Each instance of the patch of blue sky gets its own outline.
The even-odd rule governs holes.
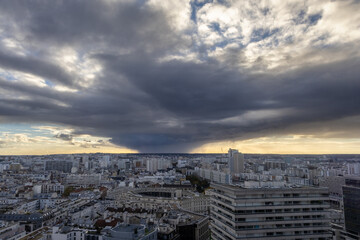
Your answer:
[[[305,24],[311,26],[316,25],[318,21],[322,18],[322,14],[321,12],[314,14],[307,15],[306,10],[301,10],[293,20],[295,24],[299,25],[300,24]]]
[[[316,25],[318,21],[322,18],[322,14],[321,13],[317,14],[310,15],[307,17],[305,22],[303,23],[307,25],[306,26],[303,30],[303,32],[307,32],[310,27],[311,29],[311,27]]]
[[[266,41],[265,47],[269,47],[267,48],[272,47],[278,47],[280,43],[278,38],[276,37],[275,37],[271,40],[273,41],[267,42]]]
[[[322,18],[322,14],[320,13],[316,13],[318,14],[313,14],[308,16],[308,24],[311,25],[316,25],[318,21]]]
[[[45,79],[45,84],[50,87],[54,87],[54,84],[49,80]]]
[[[191,17],[190,17],[193,22],[197,23],[197,11],[201,8],[206,4],[208,3],[212,3],[214,1],[212,0],[199,1],[201,2],[197,1],[199,0],[195,0],[190,2],[191,8]]]
[[[216,22],[212,22],[212,23],[208,25],[210,29],[211,29],[221,35],[223,35],[223,31],[220,27],[220,24]]]
[[[1,123],[0,126],[0,133],[4,133],[17,134],[26,134],[31,137],[40,136],[52,136],[51,132],[44,130],[37,129],[35,128],[43,125],[38,124],[18,123]]]
[[[2,77],[7,80],[12,81],[13,81],[17,79],[13,76],[14,75],[10,73],[7,71],[3,71],[5,72],[0,72],[0,77]]]
[[[265,28],[267,29],[261,28],[259,28],[254,30],[253,29],[253,33],[252,31],[250,42],[257,42],[265,39],[269,37],[270,37],[278,32],[279,32],[280,29],[279,28],[271,29]]]
[[[30,124],[16,123],[1,123],[0,126],[0,132],[7,132],[16,134],[19,133],[23,133],[28,131],[32,129]]]
[[[306,10],[302,9],[296,16],[294,19],[291,20],[293,20],[295,24],[304,24],[306,21]]]
[[[209,50],[212,51],[213,51],[218,48],[222,48],[226,47],[229,43],[235,42],[232,40],[223,40],[223,41],[215,43],[215,44],[211,46]]]
[[[231,2],[230,2],[227,0],[217,0],[217,4],[218,3],[225,6],[230,7],[231,6]]]

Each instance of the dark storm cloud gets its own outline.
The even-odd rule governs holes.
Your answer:
[[[115,143],[146,151],[154,150],[159,151],[163,148],[188,150],[199,144],[217,140],[236,139],[246,139],[250,137],[260,137],[268,134],[270,128],[274,133],[286,128],[295,131],[292,127],[302,123],[311,123],[317,121],[327,121],[360,114],[360,109],[358,108],[360,83],[357,76],[360,72],[356,67],[359,63],[359,59],[352,59],[347,61],[309,67],[274,76],[264,75],[246,75],[223,69],[219,69],[210,64],[189,64],[176,61],[160,65],[139,59],[136,63],[141,72],[132,71],[130,67],[136,64],[128,61],[123,66],[121,60],[113,60],[108,65],[108,72],[118,71],[127,76],[137,88],[152,97],[153,104],[160,109],[158,113],[153,113],[142,118],[140,112],[136,113],[134,108],[132,114],[117,124],[106,119],[107,126],[113,125],[113,133],[107,132],[106,136],[111,136]],[[277,117],[266,116],[241,123],[237,122],[225,123],[222,119],[241,115],[251,111],[262,111],[264,110],[284,112]],[[171,127],[164,123],[156,124],[157,120],[169,116],[180,122]]]
[[[59,133],[53,137],[58,138],[65,141],[70,141],[74,138],[73,137],[71,134]]]
[[[26,72],[51,80],[64,85],[75,85],[77,81],[74,81],[73,77],[66,73],[60,68],[54,64],[47,62],[42,61],[38,59],[29,57],[23,57],[11,55],[8,55],[0,51],[0,67],[8,69],[12,69],[17,71]]]
[[[360,60],[356,55],[346,60],[342,58],[331,63],[321,62],[301,65],[293,70],[281,69],[255,73],[237,65],[245,60],[244,48],[225,50],[224,62],[214,57],[207,56],[198,62],[178,60],[160,62],[159,58],[183,51],[189,47],[191,31],[177,32],[171,26],[166,12],[134,2],[116,4],[97,1],[67,1],[49,2],[8,1],[0,3],[1,15],[9,21],[8,34],[20,34],[31,55],[22,56],[0,50],[0,68],[33,74],[57,84],[71,86],[79,91],[73,92],[60,92],[50,86],[42,87],[0,77],[0,114],[2,121],[37,122],[69,125],[75,129],[74,134],[87,134],[112,138],[113,143],[146,152],[157,151],[170,151],[175,152],[188,151],[204,143],[225,140],[247,139],[279,133],[283,134],[316,131],[320,124],[331,126],[332,130],[344,130],[342,118],[356,119],[359,114]],[[72,47],[81,55],[101,65],[102,69],[91,84],[85,84],[80,74],[68,71],[53,58],[52,54],[63,47]],[[266,28],[255,31],[254,41],[259,42],[282,31],[270,32]],[[73,135],[61,133],[54,137],[71,142]],[[314,49],[313,55],[321,56],[333,50],[322,50]],[[309,25],[313,25],[320,20],[320,16],[311,18]],[[257,65],[267,64],[260,57]],[[288,58],[289,63],[302,60]],[[350,53],[351,49],[344,48],[344,54]],[[301,18],[309,19],[310,15]]]
[[[125,48],[146,49],[151,50],[155,48],[160,51],[166,46],[171,47],[175,44],[179,44],[179,39],[177,35],[172,32],[164,15],[164,13],[156,9],[144,6],[135,1],[123,2],[99,1],[76,1],[59,1],[55,2],[47,1],[36,1],[30,2],[26,1],[2,2],[1,10],[3,15],[9,20],[16,22],[17,26],[15,29],[24,31],[23,36],[26,40],[40,42],[46,46],[60,46],[64,45],[75,46],[86,51],[90,47],[103,48],[111,52]],[[17,16],[21,16],[20,20]]]
[[[110,57],[106,56],[98,56],[103,62],[108,71],[120,73],[126,76],[137,88],[153,98],[161,107],[173,113],[178,117],[191,118],[220,118],[234,115],[234,108],[239,112],[255,107],[259,105],[256,101],[254,93],[256,87],[248,76],[239,74],[236,70],[231,70],[225,69],[213,64],[203,64],[185,63],[177,61],[173,61],[161,64],[153,64],[151,59],[144,59],[143,55],[135,59]]]

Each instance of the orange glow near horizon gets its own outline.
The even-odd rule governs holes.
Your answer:
[[[360,139],[323,139],[304,136],[283,136],[281,137],[266,137],[240,141],[224,141],[205,144],[197,148],[193,149],[190,153],[226,153],[230,147],[236,149],[244,153],[267,154],[360,154],[359,143],[360,145]],[[0,155],[37,155],[60,154],[100,153],[112,153],[116,154],[127,153],[140,153],[136,150],[110,144],[105,146],[87,147],[86,148],[59,142],[55,143],[20,143],[18,147],[0,148]]]
[[[330,139],[316,138],[305,136],[283,136],[281,137],[266,137],[247,140],[239,141],[225,141],[205,144],[193,150],[192,153],[226,153],[230,147],[245,153],[272,154],[360,154],[360,139]]]
[[[102,153],[120,154],[124,153],[138,153],[138,151],[122,147],[112,146],[114,147],[102,147],[90,148],[72,147],[64,144],[63,146],[55,145],[57,146],[51,146],[50,144],[47,146],[24,146],[18,149],[10,148],[12,149],[0,149],[0,155],[41,155],[64,154],[77,154]]]

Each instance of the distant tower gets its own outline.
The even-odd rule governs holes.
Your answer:
[[[228,163],[230,171],[230,172],[232,175],[242,173],[244,172],[244,155],[237,150],[236,149],[232,149],[230,148],[228,152],[228,156],[229,160]]]

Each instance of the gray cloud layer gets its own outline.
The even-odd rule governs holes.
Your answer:
[[[239,35],[234,37],[228,33],[232,28],[224,23],[212,22],[205,34],[200,23],[213,16],[206,11],[225,8],[222,4],[183,3],[183,8],[189,10],[181,21],[174,17],[179,10],[173,7],[160,8],[150,2],[63,1],[54,2],[34,1],[2,1],[0,5],[2,45],[0,51],[0,121],[39,122],[65,124],[77,129],[75,134],[89,134],[112,138],[113,143],[146,152],[159,151],[188,151],[202,144],[215,141],[242,139],[278,134],[322,133],[319,125],[346,137],[359,130],[360,100],[360,60],[358,38],[351,35],[343,39],[329,29],[328,35],[321,22],[324,17],[321,12],[315,15],[306,8],[293,15],[292,25],[275,27],[279,21],[275,19],[273,23],[275,31],[259,25],[255,17],[250,25],[253,29],[246,43],[245,26],[239,26]],[[276,13],[276,6],[268,6],[267,11],[257,9],[263,17]],[[68,49],[77,57],[71,62],[65,62]],[[42,86],[23,80],[28,76],[41,82]],[[249,55],[248,49],[261,50],[254,58]],[[324,32],[314,37],[311,31],[316,27]],[[348,8],[359,8],[359,4],[348,1]],[[56,138],[71,140],[71,135],[60,135]],[[236,9],[230,1],[226,9]],[[282,37],[289,32],[293,32],[292,36]],[[307,33],[312,39],[303,39]],[[178,28],[183,22],[187,23],[184,27]],[[95,66],[101,69],[93,73]],[[77,91],[66,91],[67,87]],[[90,71],[94,77],[88,77]],[[63,87],[65,91],[56,88]]]

